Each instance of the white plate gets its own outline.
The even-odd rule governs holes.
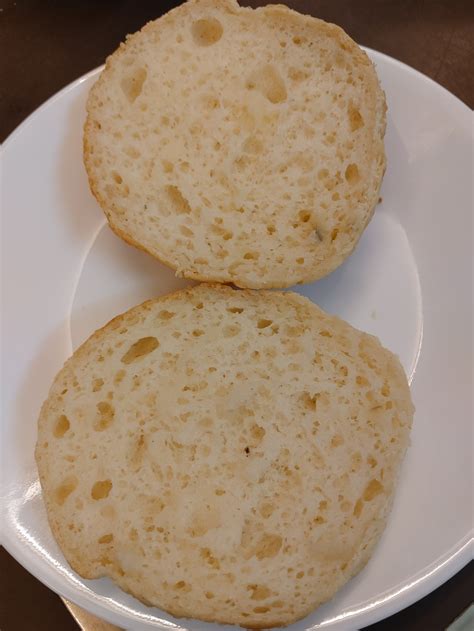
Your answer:
[[[399,354],[410,377],[417,409],[412,437],[388,527],[368,566],[329,603],[290,628],[294,631],[330,627],[334,629],[360,628],[391,614],[425,595],[461,568],[471,557],[472,528],[471,435],[472,342],[471,112],[465,105],[425,76],[381,54],[369,51],[376,64],[389,104],[387,137],[388,168],[383,185],[382,201],[354,256],[327,279],[298,289],[329,310],[381,338],[383,343]],[[84,581],[71,571],[53,540],[46,519],[33,456],[38,411],[54,375],[75,346],[114,315],[144,299],[184,285],[172,272],[146,255],[122,243],[105,225],[103,216],[89,191],[82,163],[81,137],[86,94],[99,73],[98,69],[63,90],[32,115],[3,146],[3,272],[2,482],[6,501],[3,513],[3,542],[8,551],[33,574],[57,592],[112,623],[138,631],[151,628],[202,629],[214,626],[194,621],[177,620],[156,609],[147,608],[105,579]]]

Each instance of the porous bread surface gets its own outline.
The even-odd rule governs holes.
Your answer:
[[[280,4],[254,9],[241,7],[233,0],[196,0],[185,3],[129,37],[107,61],[105,69],[90,92],[84,136],[84,159],[92,190],[115,232],[130,243],[147,251],[190,279],[232,282],[240,287],[283,287],[320,278],[335,269],[352,252],[374,211],[384,170],[385,99],[372,64],[366,54],[339,27],[292,11]]]
[[[304,616],[331,596],[367,562],[390,510],[398,469],[408,443],[413,411],[406,377],[398,359],[374,338],[323,312],[307,299],[292,293],[241,291],[224,286],[201,285],[144,303],[115,319],[94,334],[70,358],[56,378],[40,414],[36,457],[49,520],[56,539],[72,568],[85,578],[108,576],[145,603],[159,607],[174,615],[255,627],[282,626]]]

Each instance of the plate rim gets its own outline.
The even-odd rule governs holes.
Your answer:
[[[346,612],[327,621],[319,628],[329,628],[338,623],[352,624],[362,613],[364,626],[373,624],[402,610],[421,599],[439,587],[462,569],[474,556],[474,527],[446,553],[413,577],[411,581],[395,587],[385,596],[357,610]],[[132,614],[118,612],[108,606],[102,597],[92,590],[92,595],[80,593],[66,582],[64,590],[59,580],[59,575],[54,572],[45,578],[30,553],[30,548],[22,546],[22,541],[7,519],[2,518],[0,525],[0,542],[10,555],[30,573],[55,593],[68,599],[101,618],[115,624],[122,624],[127,621],[127,629],[137,618]],[[51,96],[23,120],[7,137],[0,145],[1,168],[7,156],[7,149],[15,142],[16,138],[32,124],[42,112],[64,96],[92,77],[99,74],[104,69],[104,64],[91,70],[69,83]],[[396,67],[439,91],[443,98],[447,98],[465,114],[474,112],[470,106],[426,74],[391,56],[368,47],[362,46],[376,66],[379,60]],[[184,630],[180,623],[170,623],[160,620],[155,623],[151,622],[150,627],[163,628],[167,626]],[[2,491],[2,504],[8,504],[8,495]],[[2,418],[2,434],[5,422]],[[310,626],[307,631],[318,627]],[[7,212],[2,208],[1,215]]]

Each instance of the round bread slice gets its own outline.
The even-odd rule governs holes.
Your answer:
[[[304,616],[330,597],[366,563],[383,529],[390,508],[400,463],[408,444],[413,411],[407,380],[398,359],[374,338],[323,312],[307,299],[292,293],[241,291],[224,286],[201,285],[144,303],[111,321],[78,349],[57,376],[40,414],[36,457],[50,524],[67,561],[84,578],[108,576],[140,600],[178,616],[258,628],[286,625]]]
[[[335,270],[352,252],[374,211],[384,170],[385,99],[372,64],[366,54],[338,27],[279,5],[253,9],[240,7],[234,0],[196,0],[185,3],[128,38],[110,58],[89,96],[84,136],[84,158],[91,188],[115,232],[128,242],[149,252],[187,278],[232,283],[240,287],[258,288],[283,287],[315,280]]]

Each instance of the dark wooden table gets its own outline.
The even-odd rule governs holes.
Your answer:
[[[46,99],[70,82],[103,62],[107,54],[114,50],[127,33],[132,32],[178,3],[169,1],[93,0],[60,1],[50,0],[19,0],[15,2],[0,0],[0,142],[35,109]],[[397,58],[430,76],[470,106],[474,107],[474,3],[468,0],[287,0],[287,4],[302,12],[309,13],[340,25],[358,42]],[[4,550],[0,548],[0,631],[72,631],[78,628],[59,598],[20,567]],[[376,631],[425,629],[431,631],[445,629],[472,601],[474,590],[474,564],[472,563],[450,581],[427,597],[409,608],[370,628]],[[254,6],[264,2],[241,2]]]

